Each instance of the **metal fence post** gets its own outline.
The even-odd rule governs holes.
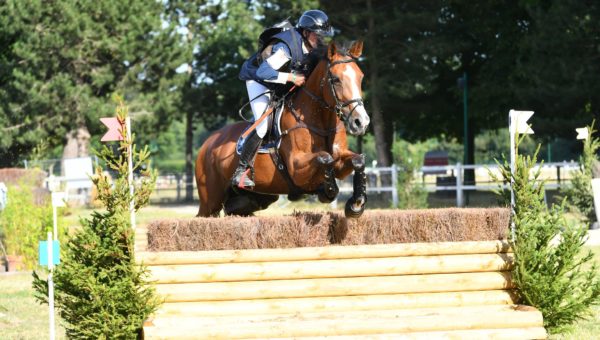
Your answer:
[[[398,190],[398,177],[397,179],[398,173],[398,168],[396,164],[392,164],[391,170],[392,174],[392,190],[393,208],[397,208],[399,203]]]
[[[456,164],[456,171],[455,169],[456,175],[456,201],[457,207],[463,207],[463,198],[462,179],[463,175],[461,162],[457,163]]]
[[[180,173],[176,174],[176,182],[177,184],[176,189],[177,195],[176,202],[178,202],[179,203],[181,199],[181,181],[182,177]]]

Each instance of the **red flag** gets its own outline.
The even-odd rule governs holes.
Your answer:
[[[108,127],[108,131],[101,139],[102,142],[113,141],[117,141],[124,140],[121,133],[122,129],[122,126],[117,118],[100,118],[101,122]]]

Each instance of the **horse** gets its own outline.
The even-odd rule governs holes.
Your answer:
[[[253,190],[244,190],[231,187],[231,177],[237,165],[236,142],[249,123],[241,122],[227,125],[210,135],[200,148],[196,161],[195,174],[200,203],[197,217],[219,216],[221,209],[227,215],[237,215],[248,216],[259,210],[265,209],[285,193],[291,201],[303,198],[307,194],[317,194],[320,202],[329,203],[336,199],[339,192],[335,179],[342,179],[354,172],[353,183],[353,194],[345,204],[345,215],[349,218],[359,218],[364,211],[367,200],[366,190],[365,157],[348,149],[347,134],[362,135],[366,132],[370,120],[363,102],[361,85],[363,74],[357,64],[363,48],[363,41],[355,41],[348,47],[331,42],[317,60],[316,65],[303,86],[296,90],[286,99],[281,117],[281,138],[278,150],[271,149],[270,154],[257,153],[254,164],[255,173]]]

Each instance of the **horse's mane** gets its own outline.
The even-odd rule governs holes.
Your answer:
[[[307,56],[307,61],[308,59],[307,65],[309,70],[308,74],[312,73],[314,69],[320,61],[327,60],[328,56],[328,45],[320,45],[311,51]],[[352,45],[353,41],[345,41],[341,43],[333,42],[335,44],[337,53],[345,56],[349,56],[349,50]]]

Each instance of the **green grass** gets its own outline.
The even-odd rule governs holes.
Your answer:
[[[19,273],[0,274],[0,339],[49,339],[49,311],[48,306],[39,304],[34,298],[32,285],[32,276],[30,272],[17,272]],[[55,319],[57,339],[65,339],[65,333],[59,322],[60,318],[56,315]]]

